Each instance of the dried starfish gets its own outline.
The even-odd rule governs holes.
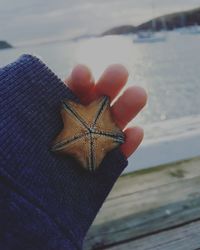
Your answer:
[[[70,155],[77,159],[85,169],[92,171],[98,168],[103,159],[108,152],[123,143],[124,143],[124,136],[123,132],[119,129],[113,120],[111,115],[110,108],[110,102],[108,97],[104,96],[86,106],[67,100],[62,101],[62,106],[61,113],[64,125],[63,129],[54,141],[54,145],[52,147],[52,151],[59,151],[62,153]]]

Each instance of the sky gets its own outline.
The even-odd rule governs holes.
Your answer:
[[[200,6],[200,0],[42,0],[0,0],[0,40],[6,40],[12,44],[17,45],[29,43],[34,43],[46,41],[51,41],[63,39],[69,39],[80,35],[89,34],[98,34],[112,27],[126,24],[137,25],[153,17],[177,11],[190,9]],[[152,1],[154,6],[154,11],[152,11]]]

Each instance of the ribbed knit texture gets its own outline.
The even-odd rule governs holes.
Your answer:
[[[64,84],[47,66],[36,57],[29,55],[23,55],[16,61],[0,70],[0,250],[34,250],[82,249],[83,238],[116,180],[126,166],[127,161],[119,149],[115,149],[106,156],[98,170],[93,174],[82,169],[76,161],[69,157],[62,157],[53,153],[49,149],[52,141],[62,128],[62,122],[60,114],[60,103],[62,99],[67,98],[75,101],[79,101]]]

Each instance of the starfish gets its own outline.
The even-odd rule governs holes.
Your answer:
[[[108,96],[104,96],[85,106],[79,104],[69,100],[63,100],[62,103],[61,113],[64,125],[63,129],[60,133],[56,138],[51,149],[52,151],[59,152],[72,156],[76,159],[81,163],[82,167],[92,172],[96,170],[100,165],[102,161],[107,153],[121,144],[124,143],[124,135],[113,120],[110,108],[110,102]]]

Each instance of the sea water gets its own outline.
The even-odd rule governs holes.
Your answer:
[[[144,110],[136,119],[132,121],[132,124],[142,125],[171,119],[175,119],[200,114],[200,35],[183,35],[177,32],[169,32],[165,42],[149,43],[133,43],[133,35],[125,36],[112,36],[86,39],[77,41],[48,43],[39,45],[31,45],[18,48],[3,50],[0,51],[0,67],[14,60],[23,53],[32,53],[42,58],[49,67],[62,79],[69,75],[71,70],[76,64],[81,63],[88,65],[91,69],[97,80],[108,64],[119,63],[125,64],[130,74],[127,86],[139,85],[143,87],[147,90],[149,97],[147,105]]]

